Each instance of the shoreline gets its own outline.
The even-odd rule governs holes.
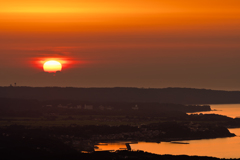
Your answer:
[[[94,148],[98,146],[96,145],[108,145],[108,143],[115,143],[130,144],[138,144],[139,142],[154,143],[158,143],[158,144],[162,142],[174,143],[179,144],[187,144],[185,143],[180,141],[200,140],[207,140],[211,139],[226,138],[236,137],[237,136],[236,134],[232,133],[233,134],[235,135],[222,137],[218,137],[202,138],[198,137],[200,138],[169,138],[167,141],[167,139],[159,141],[125,141],[121,140],[107,141],[100,141],[96,143],[94,143]],[[186,143],[188,144],[190,143]]]

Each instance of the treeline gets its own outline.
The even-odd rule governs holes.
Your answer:
[[[232,103],[240,103],[240,91],[226,91],[210,90],[202,89],[180,88],[166,88],[160,89],[148,88],[150,89],[142,88],[78,88],[68,87],[64,88],[58,87],[0,87],[0,97],[11,98],[17,98],[45,100],[58,99],[69,99],[74,100],[103,102],[107,101],[108,102],[149,102],[168,103],[191,104],[209,104]]]

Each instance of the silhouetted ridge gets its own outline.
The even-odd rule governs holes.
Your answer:
[[[229,91],[211,90],[203,89],[181,88],[169,88],[157,89],[151,88],[147,89],[143,88],[123,88],[119,87],[113,88],[78,88],[68,87],[64,88],[58,87],[0,87],[0,97],[9,98],[14,98],[35,99],[40,100],[63,99],[75,100],[88,101],[93,101],[124,102],[149,102],[170,103],[193,104],[201,104],[234,103],[240,103],[240,91]]]

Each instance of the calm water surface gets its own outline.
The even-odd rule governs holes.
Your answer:
[[[184,155],[191,155],[206,156],[210,156],[222,158],[240,158],[240,128],[235,129],[229,129],[230,133],[234,133],[238,136],[227,138],[206,139],[200,140],[196,140],[178,141],[180,142],[189,143],[187,144],[179,144],[168,142],[155,143],[145,142],[139,142],[135,144],[130,144],[132,150],[141,150],[157,154],[161,154]],[[211,113],[225,115],[233,118],[240,117],[240,104],[224,104],[222,105],[210,105],[212,109],[214,109],[217,111],[203,112],[198,112],[205,114],[213,114]],[[126,148],[125,142],[120,142],[118,143],[110,143],[97,145],[100,148],[95,150],[116,150]]]
[[[231,132],[236,134],[237,136],[236,137],[226,138],[209,139],[199,140],[194,140],[182,141],[180,142],[185,142],[190,144],[176,144],[167,142],[163,142],[159,144],[155,143],[149,143],[141,142],[137,144],[132,144],[131,146],[133,150],[142,150],[147,151],[153,153],[159,154],[186,155],[187,155],[210,156],[222,158],[240,158],[240,129],[229,129],[230,131]]]
[[[188,144],[179,144],[168,142],[155,143],[151,142],[139,142],[135,144],[130,144],[132,150],[141,150],[157,154],[161,154],[182,155],[188,155],[209,156],[223,158],[240,158],[240,129],[238,128],[236,129],[229,129],[231,133],[235,133],[237,136],[235,137],[227,138],[205,139],[201,140],[197,140],[177,141],[179,142],[190,143]],[[102,150],[117,150],[121,149],[126,148],[125,142],[120,142],[118,143],[109,143],[97,145],[100,148],[95,150],[97,151]]]
[[[225,115],[229,117],[236,118],[236,117],[240,117],[240,104],[214,104],[210,105],[212,110],[215,110],[213,111],[201,112],[197,112],[195,113],[211,114],[216,114]]]

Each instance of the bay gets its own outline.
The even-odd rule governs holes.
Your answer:
[[[199,114],[201,113],[204,114],[216,114],[223,115],[233,118],[240,117],[240,104],[210,104],[212,111],[200,112],[194,112]],[[191,114],[193,113],[189,113],[187,114]]]
[[[180,155],[189,155],[206,156],[222,158],[240,158],[240,128],[236,128],[234,129],[229,129],[230,133],[235,133],[236,135],[235,137],[221,138],[212,139],[190,140],[183,141],[167,142],[156,143],[150,142],[139,142],[130,144],[132,150],[140,150],[156,154],[160,154],[165,155],[163,154]],[[197,114],[218,114],[223,115],[234,118],[240,117],[240,104],[210,104],[212,111],[204,112],[197,112]],[[125,143],[132,143],[130,142],[116,142],[114,143],[104,143],[97,145],[98,149],[95,151],[106,150],[113,150],[113,151],[121,149],[126,149]],[[188,113],[191,114],[193,113]]]

